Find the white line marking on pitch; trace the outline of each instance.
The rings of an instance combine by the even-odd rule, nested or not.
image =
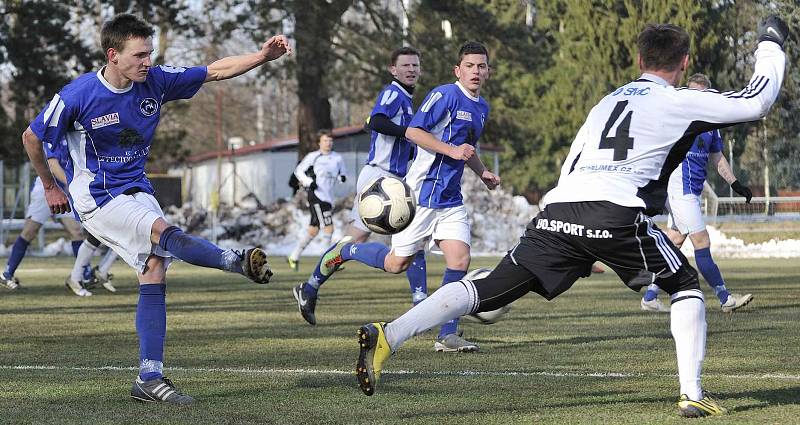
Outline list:
[[[573,371],[557,372],[549,371],[527,372],[500,371],[428,371],[399,370],[395,371],[383,371],[384,375],[456,376],[523,377],[537,376],[552,377],[619,378],[666,377],[673,378],[678,375],[666,374],[639,373],[599,372],[587,372]],[[293,368],[284,369],[270,368],[202,368],[168,367],[167,371],[232,373],[237,374],[295,375],[311,375],[315,374],[330,375],[353,375],[354,371],[334,369],[315,369]],[[22,370],[45,371],[52,370],[75,371],[137,371],[136,367],[105,366],[99,367],[77,367],[38,365],[0,365],[0,370]],[[778,374],[704,374],[703,378],[734,379],[771,379],[800,380],[800,375]]]

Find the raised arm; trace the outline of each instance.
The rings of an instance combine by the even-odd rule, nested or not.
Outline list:
[[[775,15],[764,20],[759,27],[759,41],[755,56],[754,72],[747,86],[738,92],[719,93],[712,91],[679,90],[680,107],[698,122],[697,128],[700,132],[733,124],[758,120],[765,116],[777,97],[783,81],[785,66],[785,56],[782,46],[784,41],[788,36],[788,27]]]
[[[22,138],[24,147],[28,155],[35,170],[42,181],[45,192],[45,197],[52,213],[56,214],[68,212],[71,210],[67,196],[64,193],[58,186],[46,162],[44,150],[42,146],[42,142],[29,127],[23,133]]]
[[[268,62],[278,58],[285,54],[292,54],[292,49],[287,39],[284,35],[276,35],[267,40],[262,46],[260,51],[249,54],[225,57],[214,62],[207,67],[207,74],[205,82],[214,81],[219,81],[236,77]]]

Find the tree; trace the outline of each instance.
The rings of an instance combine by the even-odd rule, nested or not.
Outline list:
[[[11,136],[0,140],[5,158],[19,160],[26,157],[21,145],[21,134],[34,117],[47,103],[57,91],[73,77],[91,67],[93,60],[97,58],[82,42],[69,31],[70,9],[71,4],[34,0],[14,1],[6,2],[3,12],[0,33],[0,46],[5,51],[4,60],[11,70],[8,83],[12,115],[9,131]]]

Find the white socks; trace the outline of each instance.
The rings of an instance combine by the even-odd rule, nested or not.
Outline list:
[[[703,398],[700,379],[705,349],[707,324],[706,324],[704,298],[702,292],[698,290],[685,290],[673,294],[671,298],[674,302],[671,306],[670,314],[671,318],[671,332],[675,342],[681,394],[686,394],[689,399],[697,401]]]
[[[294,250],[289,257],[293,260],[298,260],[303,251],[313,239],[315,237],[310,235],[307,232],[303,234],[303,238],[299,240]]]
[[[85,266],[89,264],[94,253],[97,248],[87,241],[84,241],[79,248],[71,274],[71,279],[76,282],[80,283],[83,278],[83,271]]]
[[[474,285],[471,281],[463,279],[443,286],[437,290],[431,295],[385,327],[386,338],[393,352],[399,349],[405,341],[416,335],[464,315],[472,312],[477,308],[480,301]]]
[[[98,266],[98,272],[102,275],[107,277],[108,273],[114,262],[117,259],[118,255],[114,250],[109,247],[108,250],[100,262]]]

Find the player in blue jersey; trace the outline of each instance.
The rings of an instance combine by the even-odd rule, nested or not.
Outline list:
[[[406,138],[418,145],[417,155],[406,176],[406,180],[418,198],[415,218],[405,230],[392,236],[392,249],[380,243],[352,244],[348,238],[343,239],[324,255],[308,282],[325,282],[344,261],[354,260],[393,273],[403,272],[413,262],[416,254],[429,240],[432,244],[432,252],[443,252],[446,265],[442,284],[457,281],[466,275],[470,262],[470,222],[463,204],[460,184],[465,164],[480,177],[490,190],[500,184],[500,178],[488,170],[475,153],[475,146],[481,135],[489,112],[489,105],[480,95],[481,87],[489,76],[489,61],[487,49],[480,43],[468,42],[460,49],[457,65],[453,68],[458,81],[437,87],[430,92],[412,119],[405,133]],[[458,318],[443,324],[434,345],[435,351],[456,352],[478,351],[478,346],[457,335]]]
[[[667,209],[669,213],[666,234],[677,247],[681,247],[688,236],[692,243],[698,269],[717,295],[723,312],[731,312],[748,304],[753,298],[752,294],[733,294],[728,291],[724,280],[717,265],[712,258],[710,250],[710,238],[703,217],[701,207],[701,195],[706,177],[706,166],[710,162],[736,193],[740,194],[748,204],[752,197],[752,191],[737,180],[722,152],[724,145],[718,129],[698,135],[683,161],[670,176],[668,187]],[[668,312],[669,308],[661,303],[657,297],[659,289],[656,278],[648,287],[640,303],[641,310],[655,312]],[[703,74],[697,73],[688,78],[688,88],[699,90],[709,89],[711,85],[709,78]],[[645,277],[652,280],[654,275],[646,272]]]
[[[75,172],[68,186],[75,208],[88,232],[117,252],[123,260],[136,270],[140,285],[135,327],[139,338],[140,371],[132,386],[131,397],[140,401],[184,404],[194,402],[193,398],[180,392],[162,375],[166,319],[166,271],[172,256],[191,264],[239,273],[258,283],[268,283],[271,273],[265,253],[257,247],[241,252],[222,249],[202,239],[188,235],[165,220],[144,169],[163,103],[175,100],[191,98],[205,82],[233,78],[290,52],[291,48],[283,35],[274,36],[265,42],[257,52],[220,59],[207,66],[185,68],[153,65],[150,58],[153,52],[153,28],[133,14],[119,14],[104,24],[101,33],[101,44],[108,63],[98,71],[82,75],[64,87],[23,133],[23,143],[34,167],[42,180],[47,201],[53,213],[62,213],[71,210],[66,195],[57,186],[44,161],[42,142],[52,143],[66,137]]]
[[[356,188],[356,196],[351,214],[351,221],[345,231],[353,243],[365,243],[372,233],[361,221],[358,212],[358,196],[366,186],[376,179],[383,176],[405,177],[410,163],[416,152],[416,146],[405,139],[405,132],[413,117],[412,100],[413,93],[421,72],[419,51],[407,46],[395,49],[392,53],[389,70],[393,77],[392,82],[385,86],[379,94],[367,123],[367,128],[371,130],[371,140],[370,149],[366,164],[359,173]],[[416,304],[427,297],[426,265],[424,250],[419,250],[406,272],[412,295],[412,303]],[[315,308],[320,282],[310,280],[293,288],[293,294],[298,303],[298,308],[303,318],[312,325],[316,325]]]
[[[73,254],[77,256],[83,237],[80,225],[72,214],[52,214],[45,198],[45,192],[40,178],[36,178],[30,196],[30,200],[26,213],[26,218],[22,230],[15,241],[10,252],[5,269],[0,274],[0,287],[10,290],[17,290],[20,286],[20,282],[14,275],[25,256],[29,245],[43,224],[50,218],[59,221],[70,236]],[[59,167],[59,158],[56,150],[49,148],[44,150],[47,161],[53,168]],[[88,292],[79,284],[67,287],[79,296],[86,296]]]

